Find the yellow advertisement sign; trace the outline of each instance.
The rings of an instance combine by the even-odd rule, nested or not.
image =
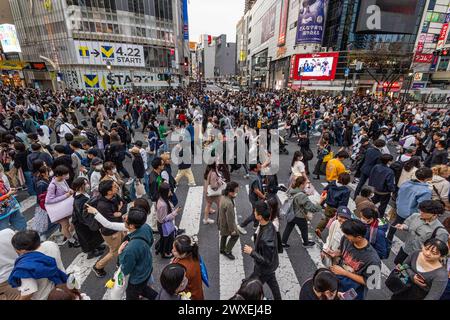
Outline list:
[[[246,59],[246,52],[244,51],[240,51],[240,56],[239,61],[245,61]]]
[[[21,70],[25,68],[27,64],[26,62],[18,61],[11,61],[5,60],[7,61],[0,61],[0,70]]]

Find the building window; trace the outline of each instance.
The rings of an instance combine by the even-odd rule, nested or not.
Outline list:
[[[437,0],[430,0],[428,7],[428,11],[433,11],[435,7],[436,1]]]
[[[439,71],[447,71],[450,59],[450,57],[441,57],[438,69],[436,70]]]
[[[252,28],[250,26],[248,32],[249,33],[251,33]]]
[[[252,43],[251,42],[251,38],[248,39],[248,44]]]

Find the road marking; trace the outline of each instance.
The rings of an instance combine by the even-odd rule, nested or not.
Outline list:
[[[203,191],[203,185],[198,187],[190,187],[187,195],[182,217],[179,227],[181,229],[185,229],[186,234],[190,236],[198,235],[200,227],[200,220],[202,213],[202,201],[204,192]]]
[[[276,271],[276,278],[279,284],[281,295],[283,300],[298,300],[299,295],[301,287],[294,270],[290,259],[285,249],[283,253],[278,255],[279,259],[279,266]],[[249,185],[246,186],[247,194],[249,193]]]
[[[67,274],[73,273],[80,286],[83,284],[91,272],[93,267],[95,264],[99,259],[99,257],[98,257],[91,259],[87,259],[87,253],[80,253],[72,262],[67,269]]]

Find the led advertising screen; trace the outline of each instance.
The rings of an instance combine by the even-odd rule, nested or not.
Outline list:
[[[306,54],[302,54],[296,55],[293,61],[292,68],[291,78],[294,80],[308,80],[327,81],[334,80],[339,56],[339,52],[328,52],[326,53]]]
[[[17,35],[15,26],[11,24],[3,24],[1,25],[0,26],[0,40],[3,50],[3,52],[8,53],[21,53],[21,49]]]
[[[358,19],[355,32],[360,33],[374,33],[383,34],[387,33],[404,34],[415,34],[416,22],[417,18],[421,16],[421,6],[419,0],[361,0],[360,5]]]

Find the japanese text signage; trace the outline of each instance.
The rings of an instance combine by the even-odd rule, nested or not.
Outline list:
[[[321,44],[323,36],[324,30],[325,21],[327,5],[328,5],[328,0],[316,0],[312,1],[308,0],[300,0],[300,9],[297,27],[296,44],[303,43],[313,44],[311,43]]]
[[[81,41],[74,41],[75,48],[78,61],[80,64],[93,65],[105,65],[109,62],[112,66],[116,65],[116,66],[145,67],[144,51],[142,46],[136,45],[101,42]]]

